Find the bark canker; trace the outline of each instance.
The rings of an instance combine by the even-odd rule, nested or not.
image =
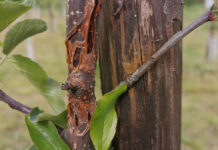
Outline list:
[[[94,92],[95,82],[95,75],[97,55],[97,51],[94,50],[95,44],[96,33],[95,28],[95,22],[97,13],[100,9],[100,1],[96,0],[67,0],[67,37],[66,41],[67,53],[66,62],[67,60],[69,72],[67,82],[61,86],[63,90],[68,90],[68,128],[70,141],[69,144],[72,149],[88,149],[92,147],[90,137],[88,132],[90,127],[91,121],[92,116],[96,107],[96,100]]]

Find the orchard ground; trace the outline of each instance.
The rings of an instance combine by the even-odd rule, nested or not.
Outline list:
[[[216,150],[218,146],[217,138],[218,140],[218,89],[218,59],[214,62],[207,62],[205,59],[205,52],[209,30],[209,23],[199,28],[184,39],[183,44],[183,78],[182,111],[182,150]],[[49,76],[61,82],[65,82],[67,75],[67,67],[65,60],[66,49],[64,44],[65,34],[65,23],[64,18],[60,20],[56,20],[58,29],[56,33],[51,33],[48,29],[48,31],[34,37],[35,55],[35,59],[46,71]],[[46,101],[22,74],[18,72],[13,64],[9,60],[0,67],[0,88],[3,90],[15,99],[29,106],[33,107],[38,106],[42,109],[52,112]],[[11,109],[6,105],[0,102],[0,150],[28,150],[32,144],[24,121],[24,115]],[[184,27],[187,25],[197,17],[205,11],[203,4],[192,7],[184,7]],[[13,51],[13,53],[25,55],[25,41]],[[99,75],[96,77],[97,81],[97,88],[96,93],[100,98],[100,88]],[[63,91],[64,99],[67,101],[66,93]],[[3,40],[1,35],[0,41],[4,41]],[[45,15],[43,19],[47,20]]]

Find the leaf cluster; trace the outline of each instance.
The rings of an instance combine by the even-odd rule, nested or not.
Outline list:
[[[31,138],[35,145],[30,149],[47,150],[69,150],[69,148],[64,142],[59,135],[56,126],[63,129],[67,127],[67,112],[65,103],[62,98],[59,82],[55,81],[54,79],[50,78],[40,65],[28,58],[20,55],[11,55],[10,59],[17,67],[23,74],[39,91],[43,95],[50,105],[54,112],[54,114],[49,114],[43,111],[38,108],[33,109],[31,113],[25,117],[26,122]],[[2,47],[2,52],[4,55],[1,60],[1,65],[15,48],[19,44],[26,39],[32,36],[43,32],[47,30],[47,25],[43,20],[39,19],[27,19],[17,23],[10,28],[5,37],[3,42],[0,42],[0,47]],[[32,8],[34,4],[34,0],[0,0],[0,32],[6,28],[20,16]]]

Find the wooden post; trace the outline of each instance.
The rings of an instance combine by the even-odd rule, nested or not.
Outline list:
[[[101,73],[102,89],[105,94],[116,86],[119,82],[124,80],[135,71],[148,59],[174,34],[182,29],[183,0],[154,0],[150,1],[146,0],[103,0],[101,13],[100,14],[98,27],[99,43],[99,54]],[[152,67],[134,86],[125,94],[121,97],[117,108],[119,121],[116,138],[114,142],[115,149],[124,150],[180,150],[181,132],[181,91],[182,69],[182,42],[170,49],[170,51],[156,63]]]

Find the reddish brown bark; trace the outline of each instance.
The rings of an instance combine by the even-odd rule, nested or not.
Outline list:
[[[182,0],[123,0],[123,5],[121,9],[118,1],[112,1],[104,0],[102,4],[102,9],[99,21],[99,26],[98,30],[99,38],[101,76],[103,91],[105,93],[116,87],[119,82],[124,80],[134,72],[154,54],[169,38],[182,29]],[[118,110],[119,123],[115,143],[115,149],[126,150],[180,150],[181,112],[181,86],[182,64],[181,42],[176,45],[153,65],[149,71],[135,84],[133,88],[129,89],[127,93],[123,95],[118,106]],[[121,10],[117,14],[117,9]]]
[[[68,129],[69,133],[68,138],[70,138],[69,143],[72,149],[76,149],[81,150],[86,149],[90,149],[92,146],[89,134],[89,130],[92,117],[94,111],[96,107],[96,100],[94,92],[95,82],[95,73],[96,67],[97,53],[94,48],[95,46],[95,39],[96,35],[95,28],[95,22],[97,13],[100,9],[100,5],[98,0],[67,0],[67,37],[66,41],[67,53],[67,60],[69,72],[67,82],[61,86],[64,90],[68,90]]]

